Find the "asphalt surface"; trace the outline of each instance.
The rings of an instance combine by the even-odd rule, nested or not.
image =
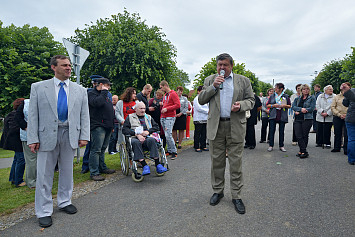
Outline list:
[[[141,183],[134,183],[129,176],[73,201],[79,211],[74,215],[68,215],[55,209],[53,216],[53,225],[49,228],[41,230],[35,217],[24,221],[1,232],[0,236],[159,236],[321,236],[355,236],[355,166],[348,165],[346,156],[341,153],[331,153],[329,149],[315,148],[315,134],[310,134],[309,152],[310,158],[302,160],[295,156],[299,148],[291,145],[291,123],[286,125],[285,153],[278,150],[267,152],[267,143],[258,144],[255,150],[245,149],[243,159],[244,185],[242,194],[246,209],[246,215],[240,215],[234,210],[230,193],[228,167],[226,171],[226,181],[225,196],[217,206],[210,206],[209,202],[212,192],[210,185],[210,157],[208,152],[197,153],[191,148],[179,153],[177,160],[169,161],[170,170],[164,177],[155,177],[154,172]],[[260,123],[256,128],[258,142],[260,136]],[[278,147],[278,134],[274,144]]]

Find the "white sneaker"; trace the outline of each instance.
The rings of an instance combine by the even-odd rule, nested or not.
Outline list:
[[[286,152],[286,149],[284,147],[280,147],[280,149],[282,152]]]
[[[292,142],[293,147],[294,146],[297,146],[297,142]]]
[[[273,149],[274,148],[270,146],[267,150],[267,151],[271,152]]]

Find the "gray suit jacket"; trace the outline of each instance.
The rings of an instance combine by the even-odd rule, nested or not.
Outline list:
[[[255,103],[255,100],[250,81],[247,77],[233,73],[234,89],[232,101],[233,103],[238,101],[241,105],[240,111],[236,112],[231,112],[230,120],[231,126],[231,134],[233,141],[239,143],[244,141],[246,129],[246,122],[245,111],[252,109]],[[204,89],[199,93],[198,100],[201,105],[209,103],[209,111],[207,123],[207,139],[214,140],[216,136],[220,120],[220,90],[214,88],[213,83],[218,74],[209,76],[205,80],[204,85]]]
[[[53,79],[43,81],[32,84],[31,90],[28,120],[27,139],[27,144],[40,143],[39,151],[53,151],[57,143],[58,121],[57,106],[55,88]],[[87,92],[85,88],[71,81],[69,83],[68,108],[68,112],[69,134],[70,144],[73,149],[78,148],[78,140],[90,140],[90,121],[88,105]]]

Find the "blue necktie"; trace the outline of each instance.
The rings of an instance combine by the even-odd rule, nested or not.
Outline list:
[[[58,117],[60,121],[64,122],[67,120],[68,116],[67,98],[67,96],[63,86],[64,86],[64,82],[61,82],[59,83],[61,87],[59,91],[58,96],[57,107]]]

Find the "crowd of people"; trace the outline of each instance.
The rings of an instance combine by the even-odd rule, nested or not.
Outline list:
[[[314,86],[315,95],[311,95],[310,87],[306,84],[298,84],[294,95],[290,98],[285,92],[284,83],[276,83],[275,87],[268,89],[266,97],[256,96],[253,92],[249,79],[232,72],[233,60],[229,54],[222,54],[217,57],[217,73],[206,78],[204,85],[197,88],[197,94],[192,103],[183,94],[184,88],[180,86],[173,90],[165,79],[159,83],[160,88],[153,92],[154,88],[147,83],[139,93],[135,87],[127,87],[121,96],[110,94],[111,84],[110,80],[98,75],[91,75],[92,88],[86,89],[70,81],[71,65],[68,57],[60,55],[51,58],[51,67],[55,75],[53,79],[32,84],[30,99],[19,98],[13,102],[13,111],[4,119],[4,128],[0,144],[1,148],[16,151],[9,179],[16,187],[28,186],[36,189],[36,213],[41,227],[49,227],[52,223],[53,202],[51,194],[53,175],[56,165],[59,169],[58,207],[67,214],[74,214],[78,210],[70,203],[73,185],[73,160],[75,148],[86,146],[81,173],[90,172],[91,179],[95,181],[105,180],[104,174],[111,174],[116,171],[107,167],[105,161],[105,151],[112,155],[118,152],[117,145],[125,142],[125,135],[131,135],[135,161],[139,162],[143,168],[143,175],[150,175],[150,169],[144,159],[143,150],[147,149],[154,160],[157,172],[162,174],[168,170],[160,164],[154,138],[149,136],[159,131],[167,155],[172,160],[176,159],[184,137],[189,138],[190,117],[193,116],[194,132],[194,148],[195,152],[211,151],[211,182],[214,193],[209,203],[214,207],[224,196],[224,173],[227,155],[230,164],[232,201],[238,213],[245,214],[245,207],[240,196],[242,185],[241,161],[243,148],[256,149],[255,127],[259,114],[262,122],[260,143],[268,142],[268,152],[274,151],[276,127],[278,123],[279,148],[280,152],[286,152],[284,139],[285,125],[289,119],[289,109],[293,111],[293,128],[292,145],[299,145],[299,151],[296,155],[302,159],[310,157],[307,149],[310,132],[316,132],[316,147],[331,148],[331,129],[334,124],[334,147],[330,152],[340,152],[342,148],[351,165],[355,165],[355,89],[351,89],[350,83],[343,83],[340,88],[340,94],[334,95],[332,85],[325,86],[322,94],[319,85]],[[22,179],[26,167],[25,181]]]
[[[267,91],[268,97],[260,97],[261,102],[261,118],[262,122],[260,143],[267,141],[269,144],[268,152],[273,151],[274,143],[274,136],[277,122],[279,125],[279,148],[282,152],[286,152],[284,145],[284,131],[285,125],[288,121],[288,109],[292,109],[293,130],[292,141],[292,145],[299,145],[299,152],[295,155],[302,159],[308,158],[309,154],[307,150],[308,142],[310,133],[316,133],[316,147],[322,147],[326,149],[331,149],[331,130],[334,129],[334,145],[331,152],[340,152],[343,148],[344,155],[348,155],[348,163],[353,165],[355,161],[354,155],[349,153],[349,148],[348,143],[354,139],[349,137],[348,132],[352,127],[353,119],[351,110],[353,110],[352,97],[353,90],[350,83],[346,82],[341,84],[340,89],[340,94],[334,95],[332,85],[328,85],[324,87],[324,93],[320,93],[320,85],[314,85],[314,95],[311,95],[311,88],[306,84],[296,84],[296,93],[290,97],[284,93],[284,85],[281,83],[276,83],[275,88],[271,88]],[[269,127],[269,131],[267,134],[267,127]],[[249,147],[251,150],[255,147]]]

